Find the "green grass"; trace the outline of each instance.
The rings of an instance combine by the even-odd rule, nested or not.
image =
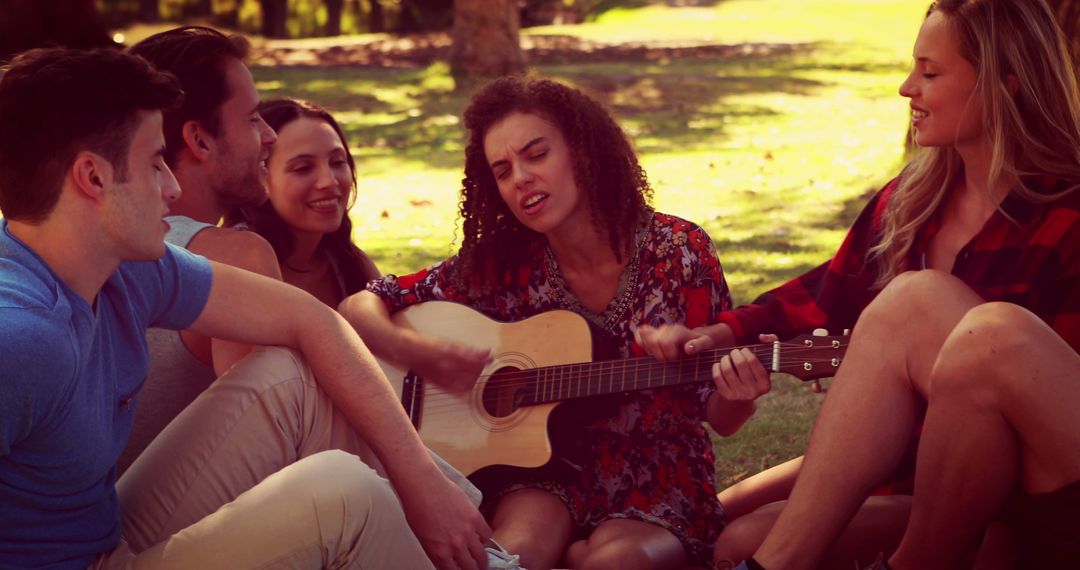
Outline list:
[[[611,8],[587,25],[532,29],[528,34],[567,34],[600,41],[644,41],[793,44],[794,48],[775,56],[746,56],[728,60],[681,59],[540,66],[534,71],[577,85],[608,104],[635,141],[655,191],[655,207],[702,224],[713,237],[736,301],[741,303],[829,258],[866,197],[900,169],[907,105],[895,92],[908,67],[910,48],[927,0],[720,0],[710,6]],[[455,250],[457,193],[461,176],[463,134],[458,118],[468,99],[455,91],[446,66],[439,64],[422,70],[306,69],[255,69],[258,85],[265,98],[287,95],[309,98],[328,106],[344,124],[359,162],[360,195],[353,213],[356,242],[373,255],[384,272],[407,273],[448,255]],[[781,377],[771,394],[759,400],[759,413],[738,434],[717,444],[719,482],[723,485],[800,454],[821,399],[801,383]]]
[[[907,72],[911,43],[926,5],[926,0],[729,0],[702,7],[612,8],[584,26],[534,28],[530,34],[567,34],[600,41],[742,42],[794,44],[780,55],[739,57],[727,60],[678,59],[539,66],[533,71],[577,85],[607,104],[634,139],[655,191],[655,207],[700,223],[712,235],[737,303],[748,302],[760,293],[828,259],[866,197],[900,169],[907,112],[895,90]],[[463,136],[458,117],[468,97],[455,91],[445,64],[421,70],[309,69],[255,69],[258,85],[265,98],[287,95],[309,98],[328,106],[344,124],[359,162],[360,195],[353,213],[356,241],[376,259],[384,273],[412,272],[455,251],[457,194],[461,176]],[[718,482],[728,484],[801,453],[821,399],[803,384],[781,376],[771,394],[759,400],[759,413],[736,435],[717,442]]]

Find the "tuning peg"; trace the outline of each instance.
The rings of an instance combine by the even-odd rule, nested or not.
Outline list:
[[[811,389],[813,393],[822,393],[822,387],[819,380],[813,380],[811,384]],[[818,328],[813,330],[812,335],[821,337],[828,336],[828,331],[822,328]]]

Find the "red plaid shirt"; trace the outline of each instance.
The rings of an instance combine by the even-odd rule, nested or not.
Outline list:
[[[958,254],[952,272],[987,301],[1005,301],[1025,307],[1044,320],[1076,350],[1080,351],[1080,190],[1051,203],[1033,204],[1011,194],[1001,206],[1015,222],[998,211],[994,213],[981,230]],[[867,251],[878,237],[885,205],[898,182],[897,177],[878,192],[858,217],[835,256],[828,262],[762,295],[752,303],[719,315],[719,320],[730,325],[735,333],[737,343],[757,342],[757,333],[774,333],[786,338],[824,327],[834,334],[853,327],[859,315],[878,293],[871,288],[875,278],[874,271],[866,265]],[[939,227],[936,218],[919,231],[908,261],[908,268],[920,269],[925,248]]]

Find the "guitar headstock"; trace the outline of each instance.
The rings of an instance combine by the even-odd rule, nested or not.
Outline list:
[[[811,335],[801,335],[779,344],[779,353],[774,360],[772,370],[792,375],[804,381],[810,381],[835,375],[843,359],[849,340],[849,336],[828,336],[823,329],[818,329]]]

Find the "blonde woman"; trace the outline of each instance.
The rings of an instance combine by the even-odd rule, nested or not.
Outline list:
[[[674,326],[642,331],[646,348],[655,355],[745,342],[769,331],[784,337],[818,326],[855,328],[850,345],[814,429],[804,462],[790,465],[755,497],[731,495],[740,508],[791,495],[777,518],[777,505],[733,521],[717,543],[716,560],[722,569],[754,553],[741,567],[797,569],[852,562],[838,560],[836,550],[858,543],[849,536],[880,522],[876,544],[889,553],[899,540],[894,556],[877,566],[899,569],[957,568],[974,549],[988,522],[1016,494],[1003,518],[1014,525],[1023,555],[1039,567],[1080,567],[1080,405],[1080,161],[1080,100],[1066,44],[1043,0],[939,0],[930,7],[913,49],[914,68],[899,90],[910,102],[919,155],[869,203],[833,261],[759,298],[755,304],[720,315],[720,325],[692,330]],[[872,490],[899,479],[912,443],[917,443],[913,498],[886,507],[891,516],[875,517]],[[767,385],[769,377],[754,356],[737,351],[713,373],[719,378],[750,378]],[[733,554],[732,542],[753,543],[748,552]]]

